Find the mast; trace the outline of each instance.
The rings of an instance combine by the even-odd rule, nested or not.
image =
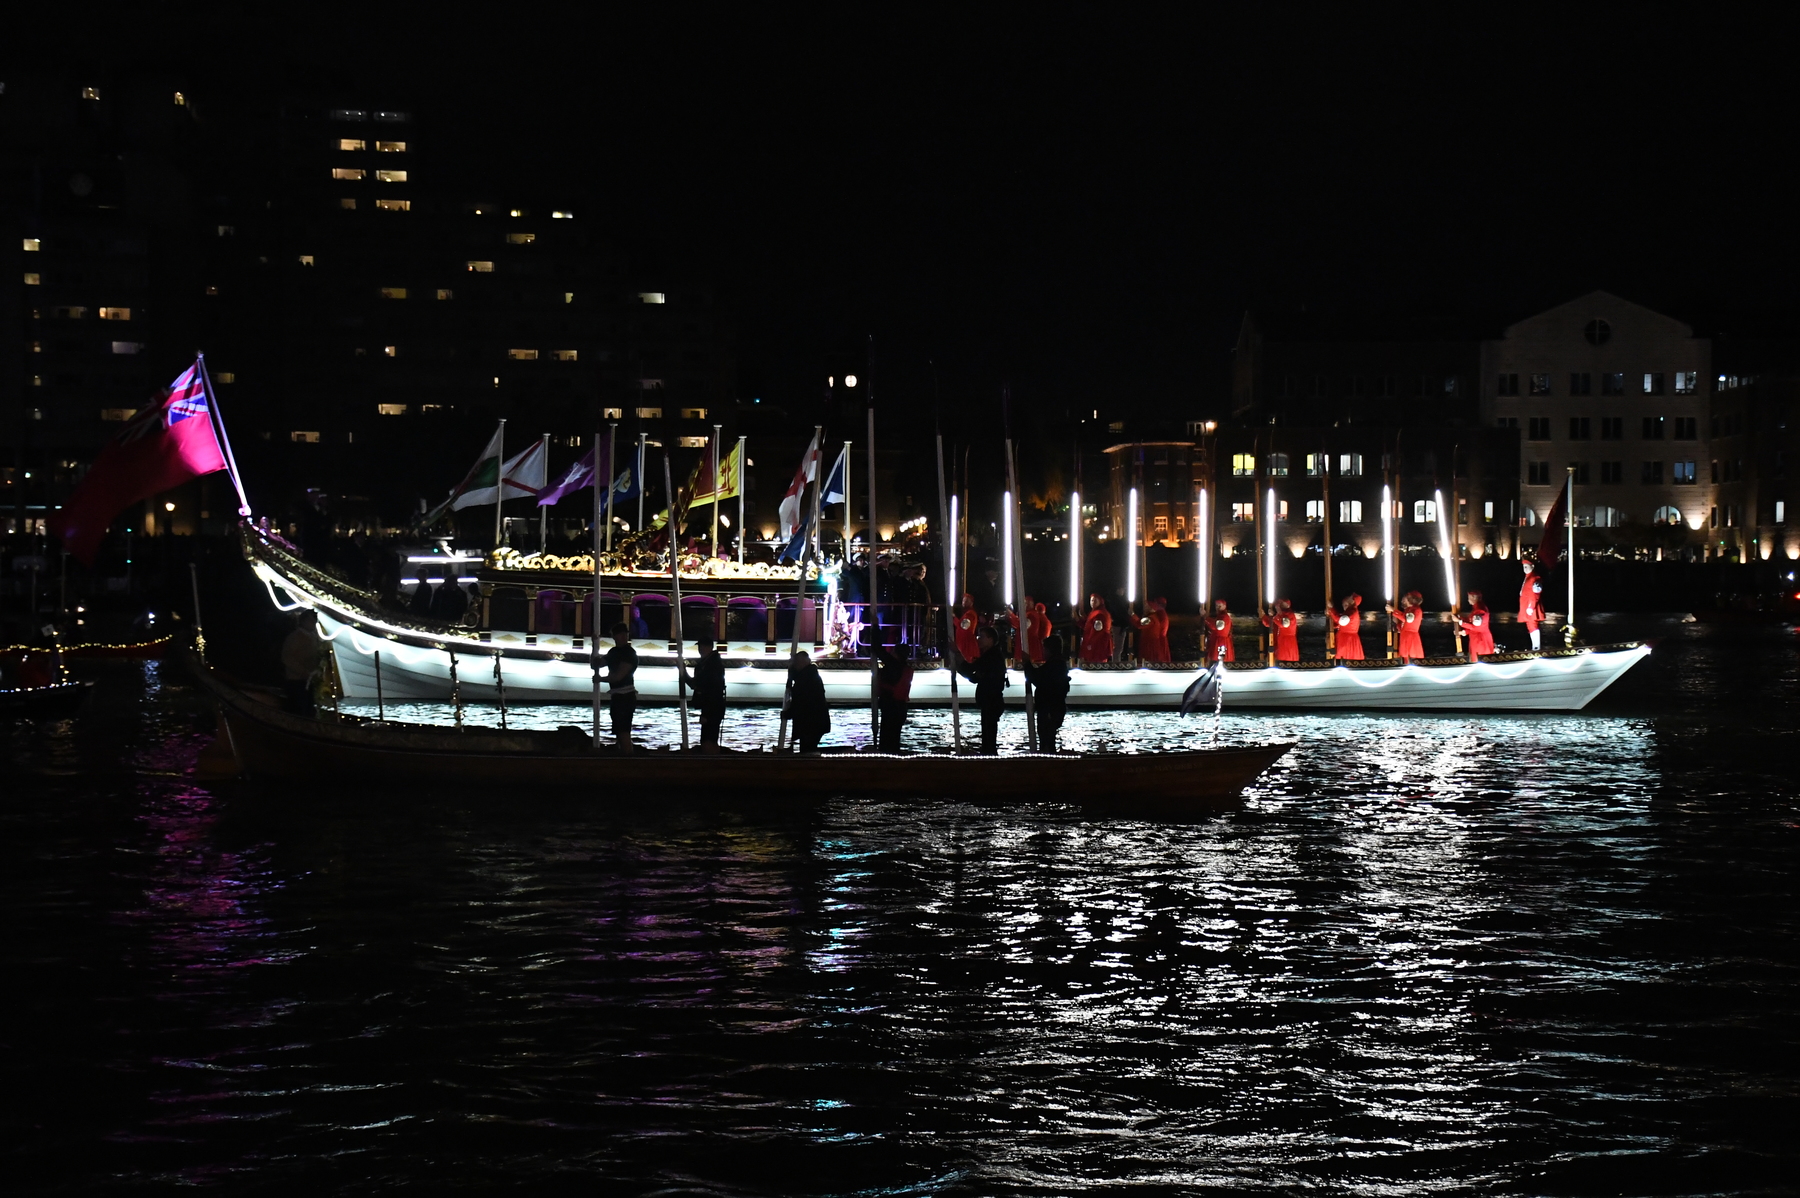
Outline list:
[[[206,367],[204,354],[200,353],[196,360],[199,368],[202,385],[207,398],[212,427],[223,451],[229,473],[240,502],[239,515],[247,518],[251,512],[238,470],[221,411]]]
[[[718,538],[720,507],[721,467],[720,452],[722,425],[714,424],[710,447],[713,467],[712,488],[712,519],[709,543],[709,555],[716,559],[718,552]]]
[[[503,506],[505,481],[504,474],[505,457],[504,448],[504,426],[507,418],[500,418],[496,435],[498,452],[496,460],[496,490],[494,539],[493,543],[496,550],[501,547],[503,531]]]
[[[1251,508],[1252,516],[1252,529],[1255,540],[1256,596],[1256,607],[1259,617],[1263,614],[1267,600],[1264,587],[1265,573],[1264,523],[1266,518],[1260,501],[1265,477],[1265,454],[1260,433],[1253,441],[1253,484]],[[1265,629],[1259,636],[1259,656],[1266,656],[1267,639]]]
[[[1567,540],[1567,598],[1568,612],[1565,622],[1565,646],[1573,649],[1576,635],[1575,618],[1575,519],[1573,508],[1573,467],[1568,467],[1566,471],[1564,511]]]
[[[941,529],[940,536],[944,560],[945,582],[942,629],[945,639],[942,649],[943,656],[950,669],[950,680],[953,745],[955,751],[961,752],[960,709],[955,641],[953,626],[960,608],[953,596],[955,588],[955,510],[949,497],[946,484],[941,428],[935,433]]]
[[[602,619],[602,558],[601,553],[602,489],[605,485],[606,541],[610,547],[610,513],[612,496],[610,483],[611,439],[608,435],[608,466],[609,476],[603,485],[599,470],[595,469],[592,485],[594,516],[594,579],[590,659],[592,680],[592,741],[595,749],[601,746],[601,676],[600,672]],[[595,446],[597,451],[601,434],[597,430]]]
[[[786,682],[778,725],[777,750],[786,746],[787,725],[790,717],[793,674],[793,658],[799,651],[800,615],[804,599],[807,553],[810,543],[803,537],[801,552],[796,564],[798,571]],[[813,484],[815,489],[813,511],[816,524],[819,500],[825,480],[815,464]],[[816,426],[812,445],[821,445],[822,426]],[[805,463],[803,459],[802,468],[802,493],[800,497],[804,502],[805,476]]]
[[[637,520],[633,530],[641,534],[644,529],[644,509],[647,486],[644,474],[647,434],[640,429],[636,462],[636,479],[638,486]]]
[[[1333,544],[1331,528],[1331,503],[1329,494],[1330,456],[1322,445],[1320,454],[1321,466],[1322,505],[1321,514],[1322,523],[1324,596],[1328,631],[1334,627],[1330,614],[1334,609],[1333,564]]]
[[[744,474],[746,463],[745,447],[747,436],[739,435],[737,449],[738,473],[737,487],[738,491],[738,526],[736,548],[737,563],[741,568],[744,563],[744,556],[746,529],[745,522],[745,500],[746,480]]]
[[[548,505],[539,505],[540,521],[540,553],[547,553],[547,521]],[[541,435],[541,450],[547,477],[548,461],[548,450],[550,439],[550,434],[546,433]]]
[[[669,455],[665,449],[664,462],[665,488],[669,498],[668,544],[673,598],[671,613],[671,637],[673,641],[677,675],[676,682],[679,706],[682,750],[687,750],[689,743],[687,688],[681,676],[682,660],[681,592],[679,571],[680,557],[674,509],[674,502]]]
[[[606,436],[606,470],[604,482],[605,494],[605,551],[610,554],[612,547],[614,509],[616,501],[613,488],[614,462],[617,422],[609,424]],[[599,564],[597,551],[596,556],[596,578],[598,586]],[[634,477],[641,494],[642,479]],[[602,482],[596,479],[597,495]],[[596,607],[596,621],[599,611]],[[597,521],[599,511],[597,506]]]
[[[1010,385],[1003,388],[1003,419],[1006,434],[1005,445],[1010,525],[1009,555],[1012,559],[1014,576],[1012,581],[1017,600],[1015,608],[1019,621],[1019,643],[1014,647],[1022,666],[1028,658],[1024,651],[1028,635],[1030,613],[1025,608],[1024,577],[1022,555],[1022,500],[1018,487],[1016,460],[1010,426]],[[1034,702],[1034,690],[1028,673],[1024,677],[1027,747],[1031,752],[1037,749]]]
[[[873,375],[873,339],[871,335],[870,357],[869,402],[866,421],[867,425],[868,515],[869,524],[868,551],[868,607],[871,631],[869,662],[871,734],[872,743],[878,732],[878,710],[879,684],[874,639],[880,632],[878,602],[876,549],[877,541],[876,525],[875,422]]]
[[[852,502],[853,492],[851,483],[852,457],[851,451],[852,441],[846,440],[844,444],[843,460],[845,464],[844,495],[842,517],[842,560],[846,569],[849,562],[852,533]],[[823,449],[821,445],[821,466]]]

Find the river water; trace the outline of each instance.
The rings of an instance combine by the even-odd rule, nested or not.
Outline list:
[[[1659,650],[1584,715],[1570,717],[1226,716],[1221,741],[1296,738],[1300,746],[1230,813],[1178,825],[1086,817],[1051,794],[1032,809],[844,797],[770,811],[705,797],[367,789],[348,777],[326,794],[195,783],[191,772],[211,720],[174,664],[95,666],[92,704],[76,723],[8,729],[3,896],[7,1179],[12,1192],[145,1192],[183,1186],[235,1193],[438,1191],[692,1195],[1187,1194],[1226,1191],[1391,1194],[1793,1194],[1800,1178],[1800,787],[1795,774],[1800,638],[1781,626],[1720,628],[1643,617],[1589,625],[1596,638],[1655,634]],[[1136,713],[1075,713],[1072,744],[1151,749],[1213,737],[1212,721]],[[769,735],[766,712],[732,717],[740,744]],[[944,735],[946,715],[924,714],[911,733],[921,744]],[[508,716],[582,723],[579,708]],[[834,713],[842,741],[859,737],[857,713]],[[672,716],[657,713],[646,739],[672,736]]]

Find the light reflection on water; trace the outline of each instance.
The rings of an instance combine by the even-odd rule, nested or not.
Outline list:
[[[1574,717],[1226,716],[1223,741],[1294,740],[1299,746],[1227,816],[1179,825],[1087,818],[1049,794],[1033,809],[844,798],[776,810],[647,794],[629,814],[590,815],[570,796],[343,789],[330,795],[197,786],[184,774],[210,725],[173,678],[108,676],[96,720],[9,745],[26,788],[6,812],[8,973],[25,977],[10,1068],[41,1100],[23,1157],[42,1173],[83,1183],[373,1190],[398,1177],[427,1185],[747,1194],[1068,1193],[1123,1182],[1169,1194],[1216,1188],[1403,1194],[1519,1192],[1777,1192],[1796,1172],[1795,902],[1800,816],[1792,780],[1762,752],[1790,735],[1794,666],[1758,641],[1760,680],[1734,696],[1708,672],[1720,647],[1697,632],[1673,664],[1605,713]],[[1212,721],[1159,714],[1076,712],[1067,727],[1073,746],[1154,751],[1209,737]],[[727,740],[770,743],[773,711],[732,711]],[[916,714],[910,743],[943,744],[948,713]],[[645,740],[675,739],[672,710],[644,710]],[[548,726],[585,720],[579,707],[511,712]],[[834,710],[839,743],[856,740],[867,716]]]

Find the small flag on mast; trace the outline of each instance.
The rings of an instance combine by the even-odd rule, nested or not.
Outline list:
[[[780,535],[784,540],[791,539],[801,524],[801,495],[807,483],[816,479],[820,459],[819,434],[816,429],[793,480],[778,507],[780,526]]]
[[[840,453],[825,483],[821,497],[821,503],[827,505],[844,502],[847,497],[847,487],[846,483],[849,449],[847,445]]]

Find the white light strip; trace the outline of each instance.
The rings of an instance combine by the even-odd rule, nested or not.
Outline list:
[[[1198,491],[1198,524],[1197,537],[1199,553],[1198,580],[1198,600],[1203,607],[1206,603],[1208,590],[1208,572],[1210,564],[1210,524],[1208,518],[1208,492],[1203,488]]]
[[[1269,605],[1273,606],[1276,598],[1275,591],[1278,522],[1276,493],[1272,487],[1267,489],[1267,522],[1265,576],[1266,597]]]
[[[1081,512],[1080,495],[1078,491],[1071,493],[1070,531],[1069,602],[1072,613],[1079,614],[1080,602],[1080,588]]]
[[[1391,604],[1394,598],[1394,574],[1392,566],[1393,542],[1393,506],[1390,487],[1384,484],[1382,495],[1382,559],[1385,600]]]
[[[1003,550],[1002,568],[1003,588],[1003,603],[1010,608],[1014,604],[1013,591],[1012,493],[1007,491],[1003,493],[1003,506],[1001,528],[1001,535]]]
[[[458,563],[478,563],[484,560],[481,555],[437,554],[407,556],[406,560],[410,563],[431,562]]]
[[[1136,602],[1137,592],[1137,566],[1138,490],[1134,487],[1129,490],[1126,525],[1127,533],[1125,540],[1127,547],[1127,603]]]
[[[1440,535],[1441,552],[1444,564],[1446,587],[1450,607],[1453,611],[1458,607],[1459,597],[1456,592],[1454,573],[1454,565],[1446,510],[1441,490],[1435,491],[1435,499]]]
[[[954,610],[960,610],[961,596],[957,588],[957,564],[956,537],[959,526],[958,519],[959,496],[952,494],[949,501],[950,505],[949,528],[945,534],[949,539],[947,585],[945,598],[946,606]],[[846,561],[848,557],[848,545],[845,545]]]

